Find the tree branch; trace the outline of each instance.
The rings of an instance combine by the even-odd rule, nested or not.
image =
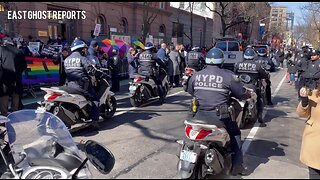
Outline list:
[[[245,22],[244,20],[240,21],[239,21],[232,24],[228,24],[225,29],[227,30],[228,29],[234,26]]]
[[[184,31],[183,33],[190,41],[191,39]]]
[[[222,16],[222,14],[221,14],[216,10],[211,9],[209,6],[208,7],[206,3],[205,5],[210,11],[215,13],[219,15],[221,18]]]

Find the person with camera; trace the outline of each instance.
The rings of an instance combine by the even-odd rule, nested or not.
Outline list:
[[[319,90],[320,92],[320,70],[319,51],[313,51],[310,55],[310,62],[308,63],[308,67],[314,67],[303,74],[307,79],[310,78],[312,79],[310,83],[300,89],[300,93],[301,99],[296,110],[297,113],[300,117],[307,118],[306,125],[302,138],[302,141],[300,155],[300,161],[304,164],[308,166],[310,179],[320,179],[320,140],[319,142],[320,136],[320,106],[316,103],[320,101]]]

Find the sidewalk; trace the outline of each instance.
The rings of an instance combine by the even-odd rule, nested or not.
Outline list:
[[[39,101],[43,101],[43,98],[45,94],[45,92],[39,89],[34,92],[35,98],[30,94],[26,96],[23,97],[22,100],[23,105],[28,105],[36,103]],[[120,90],[119,92],[115,92],[117,100],[119,100],[127,98],[129,94],[128,86],[130,81],[130,79],[125,79],[120,81]]]
[[[282,85],[278,93],[273,99],[274,107],[268,108],[265,120],[267,126],[259,129],[257,133],[251,141],[252,141],[249,148],[244,157],[245,164],[249,167],[251,174],[241,178],[248,179],[259,179],[263,178],[278,179],[309,179],[308,170],[306,166],[300,162],[300,152],[302,136],[305,126],[305,119],[299,117],[296,112],[296,108],[298,103],[297,96],[297,91],[294,86],[290,86],[285,81]]]

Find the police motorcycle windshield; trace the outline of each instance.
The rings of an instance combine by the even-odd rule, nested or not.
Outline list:
[[[80,163],[85,159],[80,155],[79,150],[68,130],[63,122],[56,116],[50,113],[42,111],[36,110],[19,110],[21,111],[14,112],[8,115],[8,120],[6,124],[8,139],[14,160],[15,163],[21,161],[21,153],[25,153],[26,156],[22,162],[18,166],[23,169],[28,168],[30,163],[35,159],[48,159],[52,158],[52,153],[54,150],[50,149],[51,143],[49,142],[55,142],[62,146],[65,154],[67,154],[78,157]],[[78,178],[90,178],[91,174],[87,167],[82,169],[78,175]],[[77,165],[75,165],[74,169],[78,169]],[[70,173],[69,170],[65,172]],[[67,177],[61,176],[65,178]]]

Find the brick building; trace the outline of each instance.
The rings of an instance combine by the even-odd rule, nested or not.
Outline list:
[[[80,2],[78,3],[70,2],[11,2],[6,4],[4,11],[0,11],[0,16],[1,20],[0,25],[8,34],[13,35],[18,34],[25,38],[29,35],[42,40],[46,41],[50,35],[53,39],[60,35],[70,41],[75,38],[73,37],[79,36],[85,39],[90,37],[91,32],[94,28],[96,23],[102,24],[101,30],[101,34],[109,35],[110,32],[119,34],[130,35],[137,37],[142,36],[143,14],[143,4],[140,2]],[[7,10],[36,10],[40,11],[49,10],[63,10],[86,11],[86,20],[48,20],[7,20]],[[166,2],[157,2],[151,3],[151,7],[148,8],[149,14],[156,13],[157,16],[151,26],[149,33],[155,37],[160,36],[164,39],[168,36],[167,29],[169,25],[170,8],[170,4]]]

